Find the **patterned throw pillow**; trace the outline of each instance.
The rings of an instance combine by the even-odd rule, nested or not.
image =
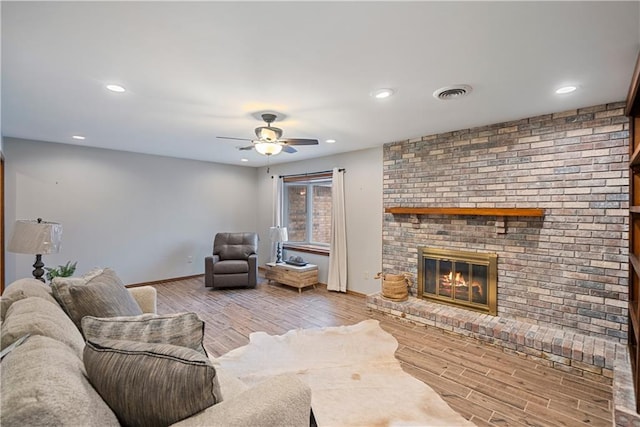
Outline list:
[[[57,277],[52,281],[52,289],[53,295],[61,306],[79,329],[82,330],[81,321],[84,316],[106,317],[127,316],[136,316],[142,314],[140,307],[113,270],[106,268],[91,273],[82,277],[63,278]]]
[[[201,411],[221,401],[221,394],[215,369],[207,357],[200,353],[189,348],[165,344],[147,343],[119,340],[106,340],[88,341],[84,351],[84,363],[89,380],[104,400],[116,414],[123,425],[134,426],[167,426]]]
[[[87,316],[82,319],[82,330],[86,341],[98,341],[104,339],[113,339],[135,341],[150,343],[160,343],[186,347],[198,351],[206,356],[206,351],[203,346],[204,328],[205,324],[196,313],[179,313],[166,315],[144,314],[139,316],[102,318]]]

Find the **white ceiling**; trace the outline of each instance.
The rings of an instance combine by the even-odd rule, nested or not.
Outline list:
[[[251,166],[266,165],[266,158],[253,151],[238,151],[241,141],[220,140],[215,136],[252,137],[254,128],[262,124],[258,113],[270,110],[287,116],[274,124],[284,130],[284,137],[320,139],[320,146],[297,147],[299,153],[274,156],[270,163],[294,161],[372,147],[398,140],[512,120],[625,99],[640,44],[640,2],[78,2],[2,2],[2,132],[5,136]],[[463,83],[474,87],[469,97],[447,101],[436,100],[431,94],[440,87]],[[368,94],[384,86],[397,91],[392,98],[377,101]],[[566,83],[580,87],[575,93],[559,96],[553,91]],[[123,94],[110,93],[103,86],[115,82],[129,89]],[[70,138],[76,133],[87,137],[81,143]],[[323,142],[332,137],[336,144]]]

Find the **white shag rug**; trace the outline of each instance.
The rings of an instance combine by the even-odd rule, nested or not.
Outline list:
[[[312,391],[312,407],[318,427],[374,426],[470,426],[474,425],[450,408],[436,392],[424,383],[404,372],[394,356],[398,344],[395,338],[380,327],[378,320],[366,320],[355,325],[317,329],[302,329],[292,330],[280,336],[272,336],[263,332],[251,333],[249,345],[233,350],[213,361],[248,384],[254,384],[274,375],[289,373],[296,374],[309,385]]]

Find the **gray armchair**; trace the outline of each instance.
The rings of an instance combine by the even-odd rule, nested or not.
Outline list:
[[[239,232],[237,233],[219,233],[215,235],[212,256],[205,257],[205,287],[217,288],[257,287],[257,264],[258,234],[254,232]]]

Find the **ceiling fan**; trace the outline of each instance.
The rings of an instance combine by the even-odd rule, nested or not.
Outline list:
[[[267,125],[255,128],[255,132],[257,139],[253,139],[229,137],[224,137],[218,136],[219,139],[231,139],[236,140],[251,141],[252,145],[243,147],[239,147],[239,150],[250,150],[255,148],[257,152],[266,156],[278,155],[281,151],[288,153],[294,153],[298,151],[292,146],[299,145],[318,145],[318,140],[314,139],[294,138],[282,138],[283,133],[282,129],[270,126],[277,118],[276,114],[265,113],[260,115]]]

